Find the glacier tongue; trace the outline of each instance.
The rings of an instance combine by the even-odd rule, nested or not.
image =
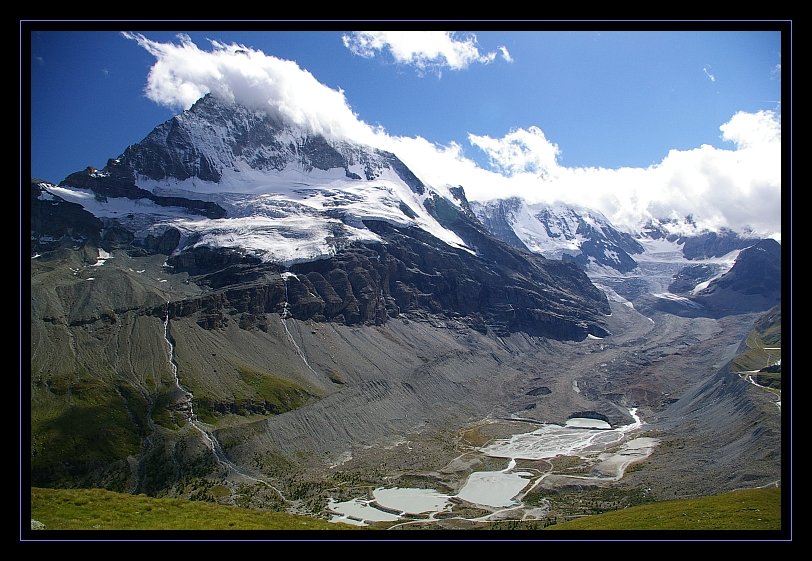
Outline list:
[[[154,192],[199,198],[201,190],[211,200],[226,209],[228,217],[221,219],[169,219],[162,224],[173,227],[190,236],[196,235],[193,246],[226,247],[244,250],[262,259],[288,265],[331,256],[348,242],[381,242],[380,238],[366,228],[363,221],[367,219],[381,220],[399,225],[416,226],[454,247],[468,250],[464,242],[453,232],[441,226],[422,204],[425,198],[433,194],[430,190],[422,195],[415,193],[395,173],[387,169],[375,180],[355,180],[344,177],[344,169],[316,170],[308,174],[299,169],[287,168],[280,172],[264,172],[253,170],[240,176],[238,172],[225,172],[220,182],[215,184],[192,179],[160,182],[139,178],[140,188],[151,187]]]
[[[349,242],[382,242],[377,235],[366,228],[364,220],[375,219],[403,226],[416,226],[454,247],[470,251],[455,233],[441,226],[422,204],[434,192],[430,190],[421,195],[415,193],[393,172],[372,181],[342,178],[343,168],[309,173],[287,169],[274,173],[251,170],[240,178],[237,172],[226,173],[220,183],[212,183],[193,178],[179,180],[170,178],[160,181],[139,177],[138,186],[159,195],[212,201],[227,210],[226,218],[212,219],[189,215],[182,207],[161,207],[147,200],[112,198],[101,200],[88,191],[67,186],[49,186],[49,192],[71,202],[77,203],[99,218],[116,218],[121,224],[134,230],[139,238],[171,227],[180,230],[186,248],[205,246],[230,248],[244,251],[261,259],[287,265],[329,257]]]

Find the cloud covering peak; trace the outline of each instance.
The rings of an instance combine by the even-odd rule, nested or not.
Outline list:
[[[221,99],[272,113],[291,123],[315,133],[331,137],[354,138],[366,143],[373,140],[374,130],[353,113],[342,91],[332,89],[322,84],[309,72],[293,61],[277,58],[242,45],[211,41],[211,51],[202,50],[185,34],[178,35],[178,43],[153,41],[140,34],[123,33],[124,37],[135,41],[157,59],[149,71],[145,93],[147,97],[156,103],[174,108],[187,109],[208,92]]]
[[[530,202],[565,202],[599,210],[618,226],[633,230],[652,218],[682,218],[691,213],[699,228],[729,227],[739,231],[748,228],[765,235],[780,232],[781,170],[781,139],[780,116],[771,111],[738,112],[720,127],[720,139],[732,145],[724,148],[705,145],[690,150],[671,150],[660,162],[645,168],[621,168],[567,167],[559,164],[560,148],[538,127],[516,128],[500,138],[468,131],[469,150],[482,151],[489,161],[488,169],[479,166],[458,141],[442,146],[420,137],[397,137],[364,122],[352,110],[342,90],[331,89],[293,61],[281,59],[248,47],[211,41],[211,50],[202,50],[187,36],[179,34],[177,43],[153,41],[137,33],[125,35],[157,58],[147,77],[146,97],[162,105],[186,109],[208,92],[224,100],[271,112],[292,124],[329,137],[345,139],[392,151],[425,182],[436,186],[463,185],[469,199],[482,201],[519,195]],[[469,63],[482,56],[473,42],[475,52],[467,47],[456,55],[442,54],[448,65]],[[439,49],[425,47],[422,56],[406,49],[401,56],[418,61]]]

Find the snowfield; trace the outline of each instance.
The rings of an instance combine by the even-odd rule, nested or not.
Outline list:
[[[91,191],[67,186],[48,186],[42,197],[58,196],[66,201],[79,204],[87,211],[100,218],[115,218],[142,238],[149,234],[158,235],[170,227],[178,229],[182,234],[180,247],[221,247],[237,249],[256,256],[263,260],[288,265],[332,256],[345,245],[352,242],[382,242],[380,238],[363,224],[363,220],[379,220],[401,226],[415,226],[453,247],[473,253],[455,233],[442,227],[423,205],[428,197],[443,195],[429,188],[423,195],[415,193],[393,170],[386,168],[375,180],[349,179],[344,168],[306,171],[294,164],[279,172],[250,169],[241,161],[238,169],[225,171],[220,182],[216,183],[193,178],[156,181],[140,177],[136,185],[161,196],[174,196],[213,202],[226,209],[226,218],[210,219],[191,214],[185,208],[160,206],[147,199],[134,200],[123,198],[96,199]],[[448,198],[455,206],[460,204],[452,198]]]

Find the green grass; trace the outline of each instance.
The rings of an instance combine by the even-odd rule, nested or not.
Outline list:
[[[739,490],[719,495],[699,498],[657,502],[592,516],[588,516],[550,526],[549,529],[560,530],[726,530],[777,530],[781,529],[780,489],[776,488],[763,489]]]
[[[744,371],[760,370],[781,357],[781,351],[765,351],[764,347],[781,347],[781,312],[780,307],[775,307],[760,317],[755,323],[754,329],[749,333],[746,342],[747,349],[732,360],[730,369],[735,372]],[[780,383],[780,373],[778,377]]]
[[[99,467],[125,461],[127,457],[139,451],[141,435],[145,432],[147,414],[146,403],[138,393],[126,386],[113,387],[101,381],[77,375],[75,380],[60,385],[65,380],[53,378],[50,393],[40,384],[32,384],[31,420],[32,424],[32,443],[31,458],[34,481],[41,484],[61,484],[93,466]]]
[[[45,524],[46,529],[87,530],[97,529],[130,530],[225,530],[229,529],[252,530],[293,530],[355,529],[358,527],[332,523],[319,519],[282,513],[260,511],[202,502],[124,494],[100,489],[58,489],[32,488],[32,518]]]
[[[247,416],[252,418],[258,415],[279,414],[299,408],[312,400],[315,396],[302,387],[292,382],[285,380],[267,372],[262,372],[243,366],[237,368],[240,381],[244,384],[241,388],[235,387],[233,395],[234,413],[238,416]],[[215,412],[215,403],[207,397],[205,391],[195,391],[195,406],[197,414],[202,421],[220,428],[225,425],[239,424],[232,420],[221,424],[222,415]]]
[[[241,380],[253,389],[256,395],[268,403],[273,405],[275,413],[281,413],[299,408],[307,402],[310,396],[305,389],[291,382],[284,380],[266,372],[261,372],[243,367],[238,369]]]

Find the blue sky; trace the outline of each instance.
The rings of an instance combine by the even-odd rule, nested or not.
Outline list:
[[[705,145],[727,152],[742,146],[731,140],[739,133],[729,132],[725,141],[720,128],[738,114],[771,115],[776,124],[780,118],[780,34],[776,32],[583,32],[461,32],[450,36],[452,44],[473,46],[474,57],[460,63],[416,51],[427,42],[329,32],[213,32],[186,32],[200,51],[212,51],[209,38],[225,44],[237,43],[274,58],[291,60],[329,89],[342,90],[348,106],[362,123],[382,127],[390,137],[421,137],[442,151],[451,147],[455,157],[506,177],[546,166],[526,163],[532,142],[542,137],[541,152],[553,146],[555,166],[566,170],[593,168],[607,169],[660,167],[671,150],[694,151]],[[142,43],[115,32],[40,32],[31,33],[32,174],[54,182],[88,165],[100,167],[181,109],[179,101],[146,97],[147,76],[157,59]],[[144,32],[144,39],[161,45],[180,44],[175,32]],[[511,131],[532,131],[531,136],[517,137],[524,160],[507,155]],[[409,59],[402,56],[403,49],[414,51]],[[738,121],[730,128],[743,129]]]

